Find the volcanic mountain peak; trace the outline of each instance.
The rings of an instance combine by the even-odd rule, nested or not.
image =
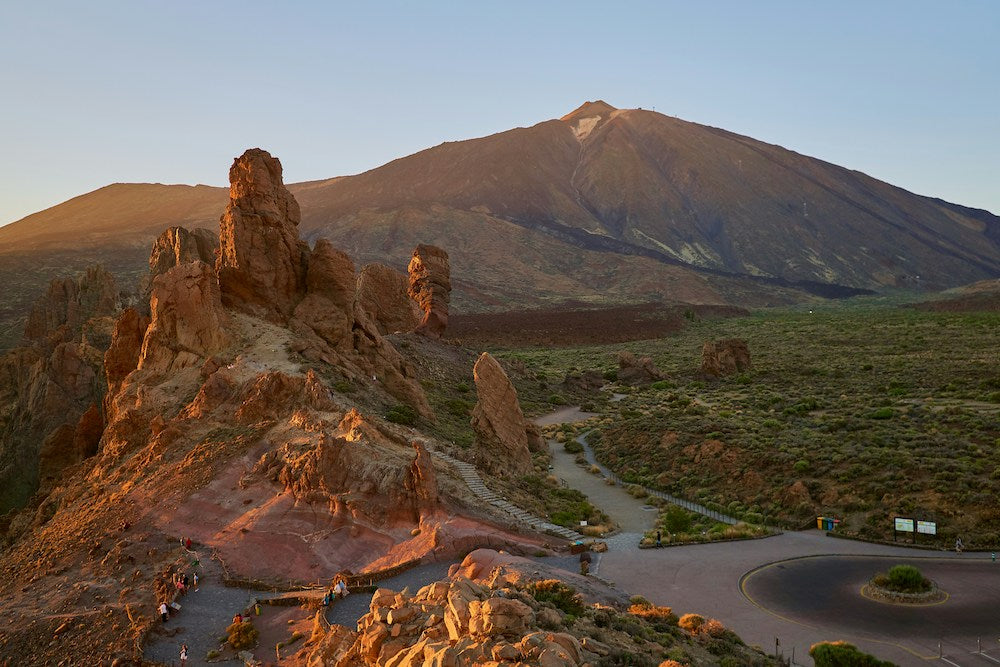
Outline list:
[[[559,119],[571,126],[578,140],[583,140],[599,125],[610,118],[618,109],[601,100],[588,101],[570,113]]]
[[[586,118],[597,116],[605,116],[619,109],[614,107],[602,100],[587,101],[568,114],[560,118],[563,122],[571,123]]]

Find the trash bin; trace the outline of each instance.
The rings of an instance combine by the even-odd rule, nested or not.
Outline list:
[[[825,529],[825,518],[820,516],[821,517],[817,517],[817,528],[823,530],[821,529]]]
[[[834,518],[823,518],[823,530],[830,531],[834,529]]]

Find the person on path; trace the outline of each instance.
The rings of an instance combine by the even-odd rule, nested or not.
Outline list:
[[[662,544],[662,532],[659,530],[657,530],[656,535],[656,546],[661,548]]]
[[[337,598],[343,598],[347,596],[349,592],[343,579],[339,579],[336,583],[334,587],[334,593]]]
[[[960,536],[956,538],[955,547],[956,553],[962,553],[963,549],[964,549],[964,545],[962,540]]]
[[[158,610],[160,614],[161,618],[164,623],[168,620],[169,616],[169,611],[166,602],[161,602]]]
[[[180,652],[180,663],[181,667],[185,667],[187,662],[188,654],[188,648],[186,644],[182,644]]]
[[[197,591],[199,587],[199,576],[196,571],[193,575],[193,579],[194,589]]]

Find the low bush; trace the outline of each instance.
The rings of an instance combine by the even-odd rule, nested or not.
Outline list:
[[[531,582],[527,588],[527,592],[539,602],[548,602],[552,604],[558,609],[566,614],[579,617],[583,614],[586,608],[582,601],[582,597],[572,587],[557,579],[550,579]]]
[[[404,404],[397,404],[388,410],[385,416],[386,420],[395,423],[410,426],[414,425],[417,420],[417,416],[416,412],[411,406]]]
[[[918,593],[925,592],[931,589],[931,582],[915,567],[908,565],[897,565],[890,568],[888,574],[877,574],[873,581],[877,585],[896,592],[907,593]]]
[[[894,663],[883,661],[869,654],[863,653],[851,644],[841,641],[823,642],[815,644],[810,648],[809,655],[813,658],[815,667],[895,667]]]
[[[259,631],[249,622],[232,623],[227,629],[227,641],[232,648],[238,651],[241,650],[249,649],[255,646],[259,637]]]

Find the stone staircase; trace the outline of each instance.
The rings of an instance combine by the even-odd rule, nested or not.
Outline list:
[[[531,529],[549,534],[571,541],[584,540],[584,536],[577,532],[541,519],[514,505],[489,489],[483,482],[474,466],[442,452],[428,448],[432,456],[445,462],[454,467],[474,495],[495,508],[519,524],[530,527]]]

